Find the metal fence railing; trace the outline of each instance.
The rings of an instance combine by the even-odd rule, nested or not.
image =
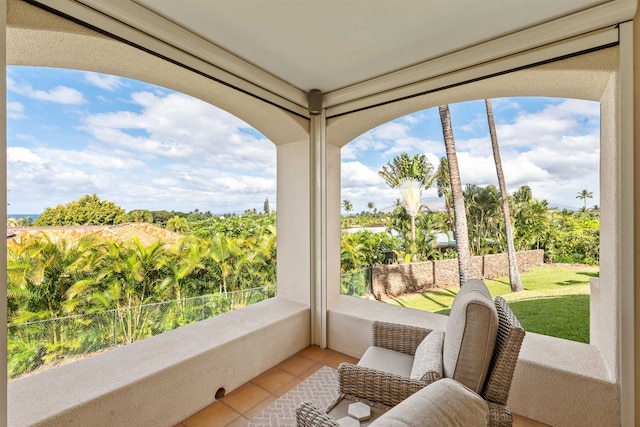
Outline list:
[[[89,354],[124,345],[168,331],[267,299],[275,295],[275,286],[216,294],[105,311],[101,312],[7,325],[8,375],[11,380],[32,372],[44,370],[56,366],[66,360],[85,356]]]
[[[364,296],[373,294],[372,283],[372,267],[368,267],[360,270],[355,270],[341,275],[341,294],[353,296]]]

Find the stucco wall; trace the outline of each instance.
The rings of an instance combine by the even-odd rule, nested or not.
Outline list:
[[[378,266],[373,266],[372,280],[374,296],[379,299],[385,296],[396,296],[410,292],[420,292],[432,289],[458,285],[458,259],[449,259],[407,264]],[[472,257],[473,271],[474,276],[485,279],[508,276],[508,262],[507,253]],[[524,273],[529,267],[542,265],[544,260],[544,250],[533,250],[520,252],[516,254],[519,271]]]

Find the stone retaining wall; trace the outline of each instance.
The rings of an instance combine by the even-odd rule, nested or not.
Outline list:
[[[372,283],[374,296],[379,300],[384,296],[390,296],[394,297],[405,293],[426,291],[432,289],[459,285],[458,259],[441,260],[407,264],[374,266],[372,270]],[[508,276],[508,259],[506,253],[472,257],[473,273],[474,277],[486,279]],[[516,253],[519,271],[523,272],[533,266],[543,265],[544,255],[544,250],[533,250]]]

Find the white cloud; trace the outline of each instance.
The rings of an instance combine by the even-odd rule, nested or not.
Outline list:
[[[83,128],[99,141],[108,145],[118,147],[149,158],[162,158],[192,162],[201,162],[214,169],[230,169],[239,168],[275,172],[275,147],[267,140],[249,131],[250,127],[238,118],[199,100],[180,94],[159,95],[148,92],[132,93],[132,101],[143,109],[139,112],[123,111],[91,115],[85,118]]]
[[[112,91],[124,85],[123,80],[119,77],[111,75],[100,74],[92,72],[86,72],[84,76],[86,81],[90,84],[99,88],[107,90]]]
[[[343,162],[341,166],[342,182],[343,188],[357,187],[358,186],[367,185],[382,186],[386,184],[383,178],[378,175],[377,171],[372,170],[370,167],[360,162]]]
[[[14,101],[12,102],[7,102],[6,106],[7,110],[7,117],[13,119],[25,119],[28,117],[24,113],[24,105],[19,102]]]
[[[342,147],[341,152],[342,159],[353,159],[357,158],[358,154],[369,150],[382,151],[387,147],[387,142],[376,138],[369,133],[367,133],[357,138],[348,144]]]
[[[102,154],[88,150],[78,151],[74,150],[52,149],[41,147],[33,149],[22,147],[7,147],[7,168],[8,188],[12,189],[10,197],[13,208],[25,213],[39,213],[46,207],[53,207],[76,199],[85,194],[96,193],[107,200],[117,200],[122,188],[144,175],[144,165],[137,161],[112,155]]]
[[[46,207],[53,207],[79,198],[84,194],[96,193],[103,199],[114,201],[127,210],[139,208],[158,209],[171,209],[189,211],[196,208],[217,212],[231,212],[253,208],[261,211],[265,196],[269,198],[275,207],[275,177],[259,177],[220,172],[206,167],[192,169],[183,165],[173,164],[156,169],[136,160],[126,158],[117,152],[112,156],[90,151],[78,151],[54,149],[30,149],[22,147],[8,147],[8,187],[12,190],[9,195],[13,208],[25,213],[39,213]],[[26,192],[16,190],[20,188],[27,188]]]
[[[71,105],[77,105],[85,103],[86,101],[82,93],[75,89],[65,86],[60,85],[48,90],[34,89],[29,83],[19,83],[7,76],[7,90],[33,99],[56,103]]]
[[[460,126],[460,130],[461,129],[465,131],[470,132],[478,131],[479,129],[483,129],[488,127],[487,117],[478,116],[464,125]]]
[[[374,149],[377,150],[383,150],[383,154],[389,158],[402,152],[412,152],[416,151],[425,153],[432,152],[442,149],[442,141],[437,141],[414,136],[412,126],[419,124],[411,115],[379,126],[351,143],[347,145],[347,150],[348,158],[357,158],[355,151]]]
[[[42,165],[45,161],[45,159],[35,153],[31,150],[23,147],[7,147],[7,163],[21,163]]]
[[[412,152],[429,153],[440,152],[444,150],[444,147],[442,141],[431,140],[410,136],[407,137],[396,139],[391,147],[383,153],[387,156],[392,157],[403,152]]]
[[[542,111],[531,113],[521,112],[513,123],[497,125],[497,133],[500,147],[509,147],[513,146],[520,147],[548,145],[555,147],[566,137],[583,133],[588,126],[598,130],[599,112],[599,104],[595,102],[568,99],[556,104],[549,104]],[[597,145],[599,139],[594,142]]]
[[[48,91],[40,90],[36,90],[30,93],[29,96],[35,99],[43,100],[45,101],[63,104],[70,104],[74,105],[81,104],[86,102],[81,92],[75,89],[63,86],[58,86]]]
[[[367,204],[372,201],[376,205],[378,209],[383,209],[392,203],[386,203],[390,200],[393,201],[400,196],[397,190],[390,188],[386,183],[383,178],[378,175],[377,171],[366,165],[361,162],[342,162],[341,168],[342,182],[341,194],[342,200],[347,199],[354,205],[354,211],[358,212],[367,209]]]
[[[55,159],[55,161],[70,165],[84,166],[100,170],[125,170],[134,171],[145,166],[141,161],[123,156],[116,156],[110,153],[109,155],[89,150],[70,150],[42,148],[38,150],[39,154],[48,159]]]
[[[378,127],[371,131],[372,138],[381,139],[393,140],[405,138],[409,136],[410,127],[406,124],[393,121],[394,122],[389,122]]]
[[[34,151],[21,147],[8,147],[7,152],[7,186],[12,191],[9,195],[11,203],[20,209],[43,204],[49,208],[75,199],[86,193],[91,193],[96,189],[92,181],[93,176],[77,169],[44,157]],[[44,209],[40,206],[36,211],[25,210],[21,213],[39,213]],[[78,194],[79,189],[85,190]]]

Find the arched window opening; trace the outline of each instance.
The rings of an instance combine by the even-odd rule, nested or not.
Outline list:
[[[8,227],[13,236],[8,242],[8,370],[12,379],[133,342],[275,296],[276,216],[276,149],[272,142],[238,118],[210,104],[184,94],[136,80],[85,71],[35,67],[7,67],[7,141]]]
[[[509,280],[505,226],[485,100],[456,103],[449,106],[461,183],[474,276],[485,279],[493,295],[505,295],[526,330],[585,343],[590,341],[589,309],[590,279],[599,275],[600,211],[600,106],[598,102],[564,98],[513,97],[492,99],[498,147],[508,196],[513,238],[524,292],[511,292]],[[407,307],[447,314],[458,286],[457,246],[448,159],[443,140],[443,125],[437,107],[410,114],[384,124],[360,136],[342,148],[341,241],[341,293],[374,298]]]

